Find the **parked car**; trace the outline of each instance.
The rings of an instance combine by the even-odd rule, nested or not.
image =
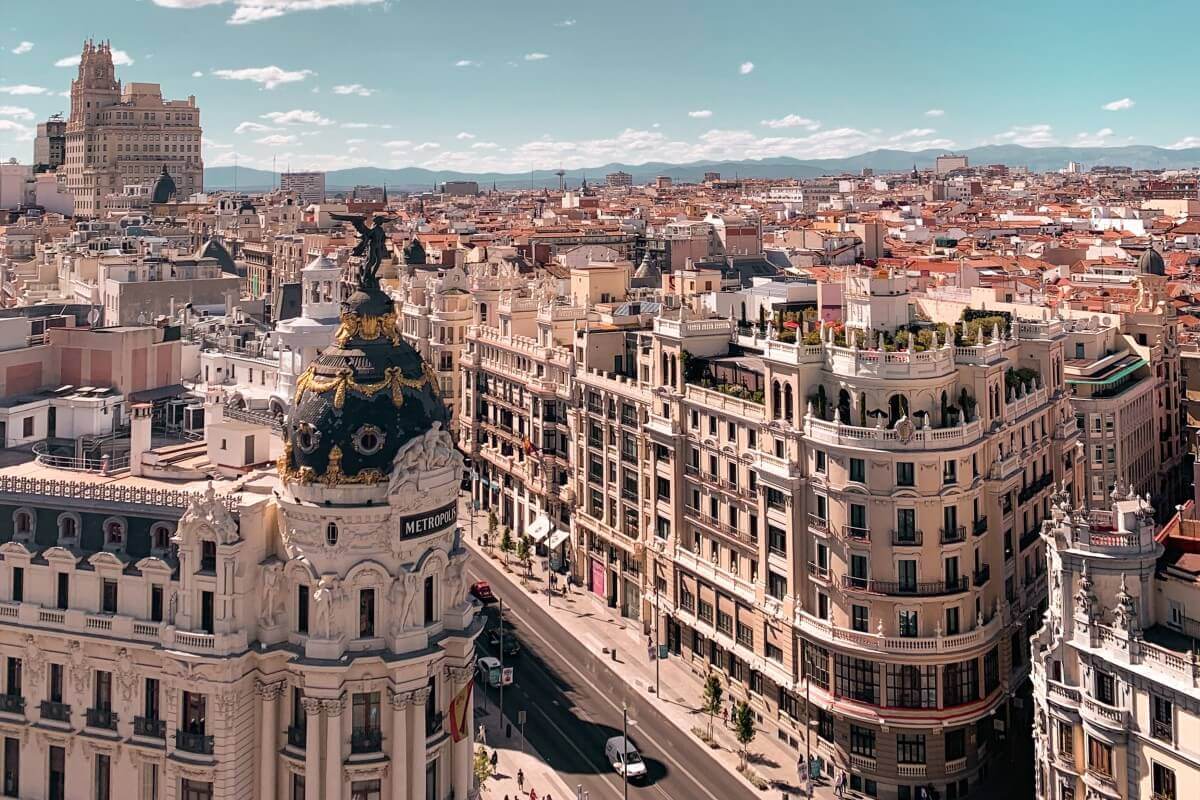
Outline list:
[[[487,581],[477,581],[470,587],[469,591],[470,595],[484,605],[488,605],[499,602],[497,597],[496,597]]]
[[[605,747],[605,756],[616,772],[625,776],[631,781],[643,778],[646,774],[646,766],[640,754],[631,741],[622,736],[616,736],[607,740]]]

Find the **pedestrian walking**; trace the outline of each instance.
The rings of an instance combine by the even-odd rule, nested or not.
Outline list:
[[[537,796],[535,790],[531,788],[529,795],[529,799],[532,800],[537,800]]]
[[[523,791],[524,778],[524,774],[522,769],[518,769],[517,775],[517,779],[518,787],[519,791]]]
[[[494,750],[491,755],[490,762],[493,772],[497,769],[498,761],[498,751]]]
[[[842,798],[844,793],[846,777],[844,771],[839,771],[835,783],[835,796],[838,798]]]

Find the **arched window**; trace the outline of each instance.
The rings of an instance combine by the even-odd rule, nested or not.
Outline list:
[[[151,530],[151,549],[157,551],[167,551],[170,547],[171,527],[165,523],[156,523]]]
[[[838,403],[838,418],[840,423],[846,425],[851,425],[851,406],[849,393],[845,389],[839,390]]]
[[[789,383],[784,385],[784,416],[786,420],[791,421],[794,419],[793,412],[793,394],[791,384]]]
[[[59,537],[61,541],[72,542],[77,539],[79,531],[79,522],[77,517],[73,514],[68,513],[60,515],[58,519],[58,525]]]
[[[125,540],[125,524],[121,519],[110,518],[105,521],[103,528],[104,534],[104,543],[106,547],[123,547]]]
[[[331,520],[327,525],[325,534],[327,545],[331,547],[337,545],[339,533],[337,524]]]
[[[14,513],[14,532],[20,536],[27,536],[33,534],[33,516],[28,510],[20,509]]]
[[[779,381],[772,381],[772,408],[773,418],[779,419],[781,415],[781,408],[782,404],[781,399],[781,389]]]
[[[908,416],[908,405],[907,398],[903,395],[896,394],[889,397],[889,427],[894,427],[897,421],[903,417]]]

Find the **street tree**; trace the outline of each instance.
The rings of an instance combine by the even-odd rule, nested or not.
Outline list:
[[[745,771],[748,755],[748,746],[756,736],[754,713],[747,702],[739,702],[734,706],[733,717],[735,737],[740,746],[739,754],[741,762],[741,768]]]
[[[723,689],[719,677],[714,672],[709,672],[705,680],[703,691],[703,703],[702,710],[709,715],[709,738],[712,739],[712,730],[713,716],[721,711],[721,707],[723,696]]]
[[[499,545],[501,550],[504,555],[504,561],[506,567],[508,564],[508,556],[513,547],[513,542],[510,530],[508,526],[504,526],[501,530],[500,541]]]
[[[473,764],[473,771],[476,782],[476,784],[482,786],[492,775],[492,767],[490,759],[485,746],[481,745],[476,748]]]
[[[531,554],[528,537],[522,536],[517,540],[516,553],[518,560],[522,565],[524,571],[524,575],[528,578]]]
[[[494,536],[499,522],[494,510],[489,510],[487,521],[487,543],[490,548],[494,543]]]

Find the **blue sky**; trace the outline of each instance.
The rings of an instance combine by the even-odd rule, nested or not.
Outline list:
[[[33,125],[52,112],[69,110],[65,94],[76,69],[67,63],[87,37],[108,38],[122,55],[120,79],[159,82],[171,99],[196,94],[204,128],[206,165],[269,166],[330,169],[364,165],[512,171],[631,162],[790,156],[809,158],[844,156],[879,147],[905,149],[969,147],[987,143],[1200,146],[1200,109],[1194,101],[1192,57],[1200,4],[1163,0],[1144,7],[1100,1],[906,2],[882,0],[854,3],[799,0],[611,0],[604,2],[509,0],[61,0],[51,5],[6,0],[0,23],[0,158],[30,161]]]

